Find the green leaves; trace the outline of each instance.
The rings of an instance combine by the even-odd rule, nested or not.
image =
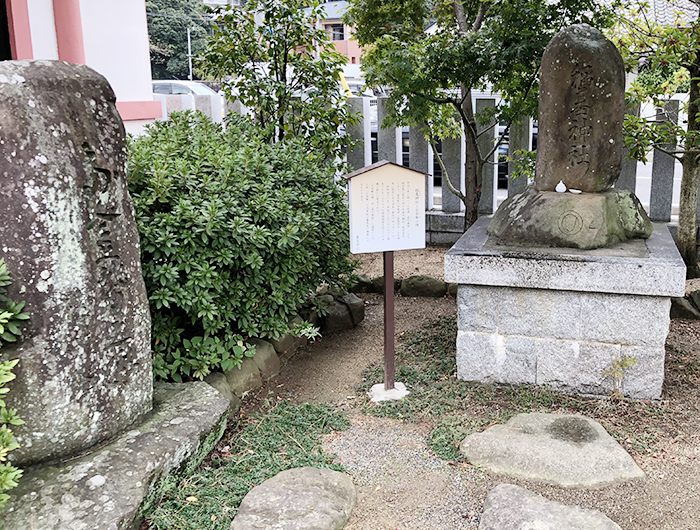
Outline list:
[[[12,370],[18,363],[20,359],[8,360],[3,360],[0,352],[0,511],[4,508],[9,496],[3,492],[15,487],[23,472],[6,462],[9,452],[19,447],[8,425],[20,425],[24,424],[17,414],[16,409],[6,409],[5,397],[10,391],[5,385],[16,378]],[[0,258],[0,302],[4,304],[4,308],[0,304],[0,349],[9,342],[16,342],[17,338],[21,336],[21,324],[30,318],[29,313],[21,313],[26,303],[22,302],[16,303],[8,298],[6,288],[11,282],[9,272],[3,258]]]
[[[632,106],[651,101],[657,108],[664,108],[667,102],[678,92],[688,92],[693,82],[697,85],[697,78],[693,79],[691,71],[700,72],[696,50],[700,47],[700,27],[697,20],[691,21],[681,18],[675,24],[659,25],[648,15],[649,7],[646,2],[632,1],[618,17],[616,25],[609,31],[609,36],[619,48],[629,71],[639,70],[639,76],[632,82],[627,94],[628,105]],[[626,147],[630,148],[630,157],[646,162],[648,153],[654,147],[671,150],[670,154],[682,161],[684,152],[697,149],[696,137],[697,131],[692,127],[686,128],[653,121],[627,114],[624,125]],[[688,113],[690,103],[684,103],[681,110]]]
[[[208,76],[223,80],[223,90],[229,100],[238,100],[252,111],[251,121],[257,125],[265,141],[274,143],[293,136],[303,147],[307,155],[325,163],[342,167],[342,150],[350,145],[350,136],[343,134],[342,128],[354,123],[356,119],[344,103],[345,94],[340,84],[339,76],[347,59],[335,51],[327,32],[315,22],[324,18],[319,2],[307,2],[300,0],[250,0],[243,6],[230,6],[216,11],[217,28],[198,66]]]
[[[131,140],[128,176],[141,242],[142,266],[152,312],[154,371],[157,378],[183,380],[205,377],[211,370],[228,370],[239,364],[248,351],[244,345],[244,338],[277,336],[288,331],[287,323],[309,293],[323,282],[333,283],[353,269],[349,262],[348,217],[342,190],[334,183],[334,170],[307,152],[305,142],[291,137],[271,145],[249,121],[231,115],[225,129],[197,113],[175,113],[170,120],[153,124],[146,135]],[[167,194],[160,184],[167,181]]]
[[[4,259],[0,257],[0,302],[4,302],[5,307],[0,307],[0,347],[2,347],[3,343],[16,342],[17,338],[21,336],[21,332],[20,325],[31,317],[28,313],[21,313],[25,305],[25,302],[16,303],[7,298],[5,287],[10,284],[10,277]]]
[[[358,0],[353,2],[346,16],[346,22],[356,26],[355,36],[364,47],[363,66],[369,86],[384,85],[394,88],[390,100],[397,124],[420,124],[430,120],[439,126],[446,121],[455,122],[455,112],[465,91],[486,89],[500,94],[507,104],[498,108],[497,119],[511,120],[522,115],[537,115],[537,74],[543,50],[556,32],[567,25],[585,22],[601,28],[611,25],[611,10],[591,0],[571,0],[556,2],[541,0],[510,0],[506,2],[432,2],[417,0]],[[450,115],[438,115],[438,107],[449,106]],[[460,4],[464,15],[455,10],[455,4]],[[435,22],[431,33],[423,30]]]

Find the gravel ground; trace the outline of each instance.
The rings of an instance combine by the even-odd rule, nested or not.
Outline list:
[[[424,443],[431,425],[406,423],[396,420],[359,416],[351,416],[351,429],[326,440],[325,449],[338,455],[338,459],[352,475],[358,490],[358,503],[345,530],[372,530],[419,529],[449,530],[469,527],[469,523],[475,522],[479,507],[479,500],[469,494],[469,486],[463,482],[466,477],[457,467],[435,457]]]
[[[417,275],[424,275],[439,279],[444,279],[444,254],[450,249],[447,247],[428,247],[423,249],[396,251],[394,255],[394,276],[402,279]],[[371,278],[383,276],[383,252],[355,255],[351,257],[360,259],[361,265],[360,273],[367,275]]]

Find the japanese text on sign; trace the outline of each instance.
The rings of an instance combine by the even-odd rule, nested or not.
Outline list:
[[[425,248],[425,177],[419,173],[393,168],[379,176],[370,172],[352,178],[349,182],[351,252],[360,253]]]

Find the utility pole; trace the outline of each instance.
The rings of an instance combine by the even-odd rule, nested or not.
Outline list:
[[[191,40],[191,32],[189,27],[187,30],[188,53],[189,75],[189,80],[191,81],[193,80],[192,65],[192,61]]]

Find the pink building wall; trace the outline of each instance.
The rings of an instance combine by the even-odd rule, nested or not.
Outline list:
[[[153,101],[145,8],[145,0],[121,0],[117,2],[110,0],[4,0],[7,9],[12,59],[57,59],[77,64],[86,64],[105,76],[112,86],[117,97],[117,107],[128,131],[135,132],[145,124],[161,116],[161,103]]]

